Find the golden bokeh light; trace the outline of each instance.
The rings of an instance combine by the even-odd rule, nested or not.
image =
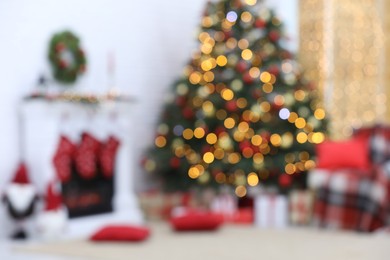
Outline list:
[[[228,155],[228,161],[230,164],[234,164],[238,163],[241,159],[241,157],[239,153],[232,153]]]
[[[214,144],[216,143],[218,139],[216,134],[212,133],[210,133],[206,136],[206,140],[208,144]]]
[[[294,96],[296,100],[301,101],[303,101],[305,99],[306,95],[305,91],[301,90],[298,90],[294,92]]]
[[[308,138],[307,134],[303,132],[299,132],[301,133],[298,133],[296,138],[299,144],[300,143],[302,144],[307,142]]]
[[[257,153],[253,155],[253,159],[254,163],[259,164],[263,163],[264,161],[264,155],[261,153]]]
[[[295,123],[295,122],[298,118],[298,114],[294,112],[290,112],[290,114],[288,120],[290,123]]]
[[[184,130],[182,134],[184,139],[189,140],[193,138],[193,131],[190,129],[188,128]]]
[[[282,139],[280,135],[278,134],[272,134],[270,138],[270,143],[271,141],[272,145],[277,147],[281,145]]]
[[[196,179],[201,175],[199,169],[196,167],[191,167],[188,171],[188,176],[192,179]]]
[[[246,49],[249,47],[249,41],[246,39],[242,39],[238,41],[238,46],[241,50]]]
[[[312,142],[316,144],[320,144],[320,143],[324,142],[325,138],[325,135],[324,134],[320,132],[316,132],[315,134],[314,132],[311,138]]]
[[[203,75],[203,79],[207,82],[212,82],[214,80],[215,76],[213,72],[212,71],[208,71]]]
[[[247,193],[247,190],[245,186],[239,185],[241,186],[237,186],[235,190],[235,192],[236,196],[240,197],[244,197]]]
[[[216,174],[215,179],[217,183],[222,184],[226,183],[226,175],[224,173],[220,172]]]
[[[247,132],[249,129],[249,124],[246,122],[240,122],[238,126],[238,130],[243,133]]]
[[[263,84],[262,88],[265,93],[271,93],[273,90],[273,85],[269,83],[264,83],[266,84]]]
[[[299,129],[303,129],[306,125],[306,121],[305,119],[300,117],[301,118],[297,118],[295,121],[295,126]]]
[[[257,1],[258,0],[245,0],[245,3],[252,6],[255,5],[256,5]]]
[[[251,142],[254,146],[258,146],[261,145],[261,144],[263,140],[261,136],[259,135],[255,135],[251,138]]]
[[[218,149],[215,149],[214,153],[214,157],[219,160],[222,160],[224,158],[225,154],[224,150],[220,148],[216,148]]]
[[[260,75],[260,69],[256,67],[252,67],[249,71],[249,75],[253,78],[254,78],[254,79],[259,77]]]
[[[167,142],[165,137],[163,136],[158,136],[155,140],[155,145],[160,148],[162,148],[166,145],[166,141]]]
[[[204,162],[209,164],[213,162],[214,160],[214,154],[210,152],[206,152],[203,156],[203,160]]]
[[[194,132],[194,136],[199,139],[203,138],[205,135],[205,130],[203,128],[199,127],[195,129]]]
[[[241,19],[242,21],[247,23],[251,22],[251,21],[253,17],[250,12],[246,11],[241,14]]]
[[[290,163],[286,165],[285,168],[285,172],[290,175],[295,173],[296,171],[296,166],[294,164]]]
[[[200,82],[202,78],[202,74],[199,72],[194,72],[190,74],[189,79],[190,83],[194,85],[199,84],[199,82]]]
[[[269,83],[271,80],[271,74],[269,72],[265,71],[263,72],[262,72],[260,76],[260,80],[264,83]]]
[[[224,100],[228,101],[233,99],[234,97],[234,92],[230,89],[224,89],[221,91],[221,95]]]
[[[251,148],[247,147],[243,149],[242,154],[245,158],[249,158],[248,159],[252,157],[254,152],[253,151]]]
[[[227,117],[227,113],[226,110],[222,109],[220,109],[216,112],[216,116],[218,120],[223,120]]]
[[[248,103],[246,99],[244,98],[239,98],[236,103],[238,107],[242,109],[246,107]]]
[[[226,57],[227,56],[221,55],[219,55],[216,60],[217,65],[221,67],[225,66],[226,65],[228,61]]]
[[[242,58],[245,60],[250,60],[253,56],[253,55],[252,51],[248,49],[244,49],[241,54]]]
[[[229,117],[225,119],[224,122],[224,126],[229,129],[231,129],[235,126],[235,122],[236,123],[234,119],[230,117]]]
[[[324,109],[319,108],[315,110],[314,115],[316,119],[321,120],[325,118],[326,114]]]
[[[254,186],[258,185],[259,181],[259,177],[258,176],[255,172],[251,172],[248,176],[247,178],[247,182],[249,186]]]

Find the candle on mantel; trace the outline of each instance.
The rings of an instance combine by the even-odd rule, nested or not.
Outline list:
[[[118,92],[115,85],[115,56],[114,51],[110,51],[108,52],[107,61],[107,65],[108,83],[108,96],[110,97],[114,97],[118,96]]]

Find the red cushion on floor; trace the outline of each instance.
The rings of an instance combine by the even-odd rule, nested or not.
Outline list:
[[[370,168],[369,150],[368,141],[366,138],[354,138],[349,140],[343,141],[327,141],[316,146],[317,155],[317,167],[327,169],[350,168],[365,170]]]
[[[177,231],[200,231],[215,230],[219,228],[223,222],[223,215],[214,213],[207,211],[187,211],[180,215],[171,217],[170,221],[173,228]]]
[[[142,241],[148,238],[150,234],[150,230],[146,227],[126,225],[110,225],[102,228],[95,232],[90,238],[91,241]]]

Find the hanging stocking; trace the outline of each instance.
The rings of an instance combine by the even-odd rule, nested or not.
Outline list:
[[[71,167],[72,159],[73,159],[76,148],[74,144],[66,137],[61,135],[60,140],[58,146],[53,159],[53,163],[56,171],[57,176],[61,182],[65,183],[66,182],[70,180],[71,176]]]
[[[117,151],[120,144],[120,142],[116,137],[112,136],[111,135],[105,144],[103,144],[103,145],[99,155],[99,160],[103,175],[107,178],[112,178],[114,170],[114,166],[115,164]]]
[[[83,133],[81,143],[77,149],[75,158],[76,168],[80,176],[85,179],[93,179],[96,175],[96,166],[98,154],[101,146],[100,142],[89,133]]]

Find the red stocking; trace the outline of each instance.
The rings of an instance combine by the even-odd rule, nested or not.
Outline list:
[[[83,133],[81,143],[77,149],[75,158],[76,168],[81,177],[85,179],[91,179],[95,177],[96,173],[96,169],[97,157],[101,146],[100,142],[89,133]]]
[[[67,137],[61,135],[60,140],[58,146],[53,159],[53,162],[57,175],[61,182],[66,183],[64,182],[70,181],[69,180],[71,176],[71,165],[72,159],[74,155],[76,147],[75,146]]]
[[[101,166],[103,175],[107,178],[112,178],[113,174],[117,151],[120,144],[120,141],[116,138],[112,136],[111,135],[105,144],[103,144],[103,145],[99,155],[100,165]]]

